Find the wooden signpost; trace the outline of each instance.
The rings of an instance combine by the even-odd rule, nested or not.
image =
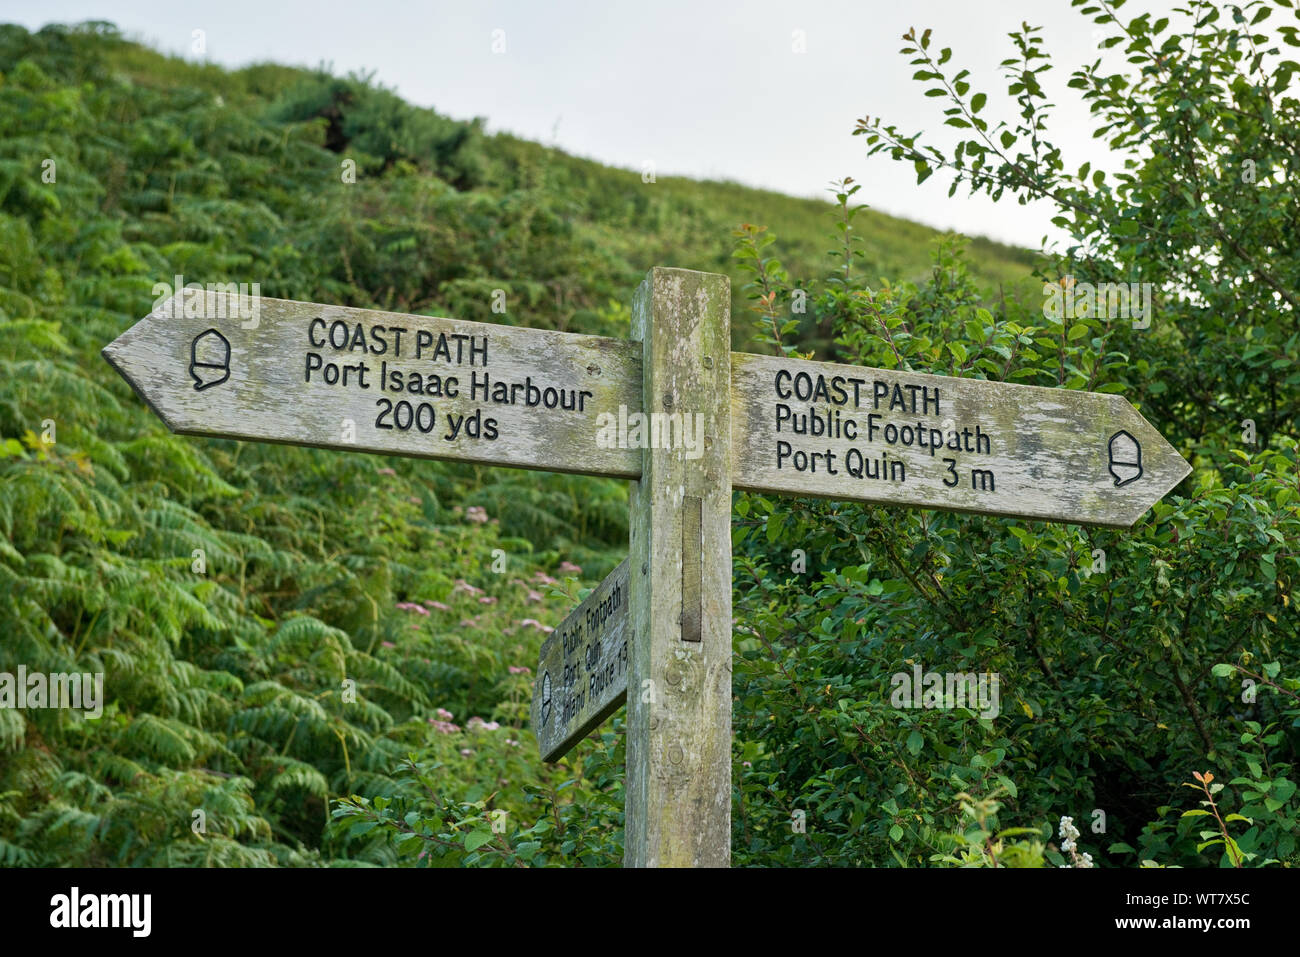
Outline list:
[[[631,479],[629,556],[544,641],[535,680],[532,721],[543,760],[557,760],[626,701],[628,705],[625,864],[633,866],[727,866],[730,840],[731,606],[730,505],[734,489],[1127,528],[1191,471],[1180,455],[1122,397],[729,352],[730,282],[720,275],[656,267],[636,291],[631,339],[625,340],[263,298],[255,321],[240,321],[221,293],[208,293],[199,305],[176,296],[106,346],[104,355],[175,432],[617,477]]]
[[[644,443],[642,473],[630,493],[630,557],[632,569],[632,657],[629,678],[624,862],[631,866],[727,866],[730,854],[732,590],[730,516],[730,288],[726,276],[657,267],[638,288],[632,307],[633,338],[642,341],[644,411],[662,426]],[[702,425],[694,451],[682,439],[694,432],[687,423]],[[683,425],[676,437],[665,427],[675,415]]]
[[[201,311],[172,298],[102,350],[105,357],[175,433],[191,434],[629,478],[640,475],[640,451],[597,446],[592,423],[602,414],[641,408],[640,350],[635,343],[611,338],[262,298],[256,324],[209,316],[234,316],[237,311],[225,293],[208,293]]]
[[[783,493],[1090,525],[1127,528],[1190,472],[1190,467],[1128,401],[1120,396],[736,353],[732,355],[733,445],[732,487],[749,491]]]
[[[567,616],[544,641],[539,656],[531,717],[543,761],[555,761],[620,707],[626,701],[630,634],[628,625],[630,598],[629,563],[626,559]]]

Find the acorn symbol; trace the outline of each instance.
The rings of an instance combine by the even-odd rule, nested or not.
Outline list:
[[[211,328],[196,336],[192,343],[189,372],[195,381],[194,389],[199,391],[225,382],[229,377],[230,345],[227,339],[217,329]]]
[[[551,680],[549,671],[543,673],[541,692],[540,727],[545,728],[548,722],[552,707],[552,695]]]
[[[1109,471],[1115,480],[1115,487],[1121,487],[1130,483],[1141,477],[1143,473],[1140,444],[1131,434],[1124,430],[1120,430],[1109,439]]]

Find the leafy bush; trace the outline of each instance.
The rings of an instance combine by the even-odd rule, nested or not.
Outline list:
[[[1300,475],[1291,423],[1297,394],[1296,263],[1280,230],[1294,204],[1297,100],[1284,94],[1293,68],[1237,15],[1228,27],[1208,4],[1193,4],[1195,27],[1156,41],[1167,21],[1115,20],[1116,3],[1091,9],[1140,71],[1135,79],[1084,68],[1073,76],[1127,168],[1113,188],[1085,166],[1072,178],[1049,137],[1039,77],[1049,60],[1033,27],[1011,35],[1018,55],[1004,63],[1020,118],[1011,126],[978,116],[991,103],[947,64],[953,53],[932,48],[929,29],[904,38],[918,78],[951,101],[947,124],[973,132],[948,154],[875,119],[858,124],[871,149],[914,164],[920,183],[940,169],[978,192],[1055,201],[1076,243],[1042,267],[1045,298],[1058,282],[1143,279],[1159,289],[1155,320],[1148,330],[1093,314],[1055,315],[1041,301],[989,300],[971,280],[954,239],[939,244],[927,283],[871,284],[862,269],[850,180],[837,185],[840,265],[819,284],[789,277],[757,226],[737,233],[762,341],[787,354],[799,352],[790,317],[795,290],[807,290],[812,322],[832,321],[843,360],[873,366],[1123,394],[1196,465],[1193,476],[1125,533],[739,494],[736,556],[738,808],[734,843],[738,863],[904,864],[975,859],[952,851],[943,820],[1000,792],[1000,813],[1051,836],[1050,820],[1078,815],[1090,825],[1081,839],[1099,863],[1192,865],[1296,864],[1292,780],[1300,713],[1263,694],[1245,709],[1215,676],[1238,654],[1268,663],[1267,679],[1296,672],[1297,620],[1290,601],[1300,566]],[[967,709],[905,711],[889,706],[888,677],[915,665],[1000,676],[1003,711],[991,721]],[[1197,819],[1169,816],[1184,801],[1178,783],[1207,764],[1231,783],[1222,798],[1243,834],[1196,833]],[[1260,178],[1247,184],[1235,174],[1241,156],[1259,156]],[[807,833],[790,833],[796,811]],[[1051,843],[1047,859],[1067,863]],[[1279,31],[1294,46],[1295,27]]]
[[[394,93],[374,84],[372,75],[355,75],[345,79],[322,73],[305,79],[287,91],[271,109],[272,118],[278,122],[324,121],[323,146],[338,154],[353,153],[368,160],[364,166],[383,173],[400,161],[430,169],[458,189],[470,189],[482,180],[482,120],[462,123],[438,115],[433,111],[409,106]]]

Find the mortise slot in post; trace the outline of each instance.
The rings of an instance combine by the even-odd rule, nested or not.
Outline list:
[[[695,642],[702,641],[702,570],[701,563],[702,541],[702,499],[698,497],[686,497],[683,502],[682,529],[682,621],[681,640]]]

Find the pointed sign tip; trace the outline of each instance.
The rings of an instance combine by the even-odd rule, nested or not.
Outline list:
[[[121,377],[162,422],[170,432],[177,433],[178,429],[174,417],[151,396],[128,367],[129,347],[122,342],[130,331],[128,330],[101,349],[101,356]]]
[[[1131,529],[1159,503],[1165,499],[1175,488],[1193,472],[1192,466],[1171,445],[1170,450],[1181,465],[1181,468],[1177,468],[1174,475],[1151,501],[1137,509],[1123,519],[1121,524],[1107,526],[1119,529]]]
[[[120,355],[119,338],[109,343],[101,349],[101,355],[106,362],[116,371],[125,378],[127,378],[121,364],[117,361]]]

